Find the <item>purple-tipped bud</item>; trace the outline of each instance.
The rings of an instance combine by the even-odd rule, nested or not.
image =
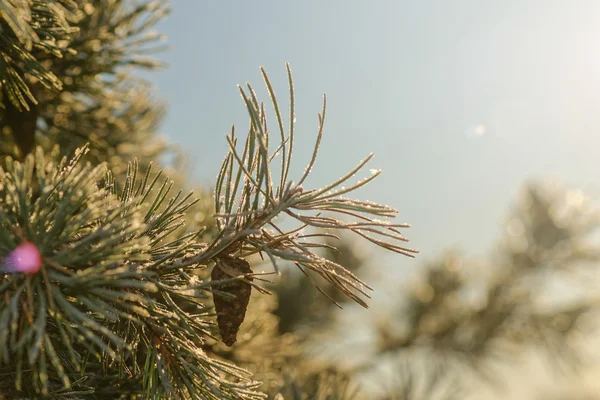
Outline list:
[[[30,242],[23,242],[14,249],[3,261],[2,266],[2,271],[7,272],[15,273],[22,272],[31,275],[35,274],[40,270],[42,263],[41,255],[36,245]]]

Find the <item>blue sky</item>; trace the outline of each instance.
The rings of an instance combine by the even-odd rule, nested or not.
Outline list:
[[[170,50],[160,56],[170,67],[151,75],[161,97],[169,103],[169,113],[160,131],[193,155],[193,177],[199,182],[211,186],[226,150],[225,135],[233,124],[245,131],[248,121],[236,85],[250,81],[264,95],[258,66],[265,66],[282,103],[286,98],[285,62],[290,62],[294,73],[297,102],[296,176],[300,175],[308,161],[316,133],[322,93],[327,92],[328,108],[321,154],[309,185],[322,185],[346,172],[371,151],[376,154],[369,167],[385,171],[374,183],[359,193],[361,198],[390,204],[400,210],[399,219],[414,226],[405,232],[424,259],[434,257],[445,247],[456,245],[473,254],[483,254],[500,232],[500,224],[521,183],[529,179],[554,178],[597,196],[600,180],[600,2],[536,0],[386,1],[371,2],[347,0],[289,2],[175,1],[172,14],[157,27],[169,37]],[[389,261],[404,266],[413,262],[398,256]]]

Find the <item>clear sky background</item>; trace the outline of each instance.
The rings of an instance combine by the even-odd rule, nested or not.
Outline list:
[[[296,178],[304,171],[317,131],[317,116],[323,91],[329,98],[323,145],[310,185],[323,185],[346,172],[371,151],[376,154],[369,167],[383,169],[383,175],[359,194],[361,198],[390,204],[400,210],[399,219],[414,226],[405,232],[424,259],[434,257],[444,248],[455,244],[473,254],[483,254],[498,236],[502,220],[523,181],[552,177],[594,195],[600,194],[600,2],[594,0],[570,2],[560,0],[360,1],[174,1],[172,14],[157,27],[169,37],[170,50],[159,57],[170,64],[166,70],[150,75],[161,97],[169,101],[169,113],[160,131],[193,155],[193,176],[198,182],[211,186],[226,151],[225,135],[233,124],[245,132],[248,118],[235,84],[250,82],[264,94],[258,66],[266,67],[281,101],[287,106],[286,62],[291,62],[297,96],[297,130]],[[399,256],[390,260],[401,266],[413,263]]]

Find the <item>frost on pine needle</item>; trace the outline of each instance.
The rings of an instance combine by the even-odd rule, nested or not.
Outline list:
[[[290,93],[289,127],[285,129],[281,110],[270,81],[265,71],[261,69],[275,115],[279,134],[279,143],[273,151],[271,132],[267,125],[265,105],[259,101],[251,85],[238,88],[250,116],[250,125],[248,133],[242,146],[233,128],[227,138],[229,152],[223,163],[217,178],[215,193],[215,205],[219,235],[207,250],[207,259],[220,254],[228,255],[238,251],[243,258],[256,253],[266,254],[278,272],[277,260],[291,261],[304,273],[310,270],[318,274],[361,305],[368,306],[360,296],[370,297],[367,292],[371,288],[342,266],[318,255],[313,249],[325,246],[309,240],[327,237],[327,233],[307,235],[303,233],[307,226],[332,231],[339,230],[350,231],[383,248],[412,258],[417,251],[403,245],[407,240],[400,232],[399,228],[408,228],[408,224],[391,222],[398,212],[393,208],[372,202],[356,200],[345,196],[368,183],[378,176],[381,171],[372,169],[370,176],[354,183],[350,180],[373,158],[372,153],[346,174],[323,188],[307,189],[302,186],[311,173],[317,157],[323,133],[326,108],[325,95],[322,110],[318,115],[318,133],[311,159],[303,174],[296,183],[289,176],[294,140],[294,94],[291,70],[287,64]],[[300,228],[285,231],[273,221],[282,212],[300,223]],[[280,153],[280,165],[275,167],[274,159]]]
[[[171,398],[192,390],[199,395],[230,399],[260,399],[265,397],[257,390],[260,383],[251,380],[249,372],[232,364],[210,357],[202,351],[203,342],[214,333],[208,307],[203,304],[197,290],[188,290],[186,283],[197,283],[185,270],[172,269],[172,260],[207,248],[197,240],[200,231],[174,238],[168,236],[181,224],[186,212],[196,201],[180,192],[169,198],[172,183],[168,178],[161,182],[161,173],[152,174],[151,169],[139,176],[137,160],[131,164],[124,185],[119,185],[105,165],[80,165],[87,147],[77,152],[70,162],[65,158],[57,163],[38,148],[35,157],[30,154],[23,163],[8,158],[0,171],[0,258],[11,260],[22,253],[22,242],[38,248],[41,261],[36,275],[0,273],[0,371],[25,377],[24,382],[31,382],[35,393],[46,395],[79,384],[72,378],[76,375],[88,376],[86,383],[93,387],[112,386],[107,377],[94,374],[86,375],[86,371],[119,368],[125,371],[122,379],[129,380],[157,398]],[[30,376],[30,365],[49,373]],[[15,383],[17,391],[25,389],[19,381]],[[193,382],[190,387],[180,381]]]

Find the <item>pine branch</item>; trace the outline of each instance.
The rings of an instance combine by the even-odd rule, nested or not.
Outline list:
[[[253,254],[266,254],[276,267],[279,260],[293,261],[299,268],[316,272],[357,303],[367,306],[359,296],[370,288],[346,268],[313,252],[312,248],[331,247],[314,241],[314,237],[328,238],[329,234],[306,235],[301,231],[307,226],[351,231],[392,251],[411,256],[416,252],[393,242],[406,240],[397,229],[409,225],[374,219],[392,217],[397,213],[391,207],[348,199],[341,196],[367,183],[372,177],[344,189],[337,189],[366,164],[367,159],[345,176],[322,189],[308,190],[284,178],[276,189],[270,165],[276,158],[269,149],[266,114],[250,88],[251,97],[241,91],[252,121],[243,155],[238,154],[234,133],[227,138],[231,148],[218,178],[215,199],[217,235],[209,244],[201,241],[202,230],[178,235],[188,212],[198,201],[180,191],[170,196],[174,183],[148,168],[142,177],[137,160],[129,165],[123,183],[103,164],[81,164],[90,148],[80,149],[72,160],[54,161],[59,153],[47,158],[40,147],[22,163],[6,158],[6,169],[0,170],[0,253],[9,254],[22,242],[31,242],[39,249],[42,264],[39,274],[5,274],[0,281],[0,296],[4,297],[0,313],[0,366],[13,366],[15,390],[50,396],[59,381],[65,390],[78,390],[72,377],[88,377],[85,384],[96,389],[106,377],[119,376],[131,382],[133,392],[149,398],[263,399],[259,382],[251,380],[249,371],[205,353],[206,340],[217,335],[213,311],[207,304],[209,294],[235,298],[231,283],[251,284],[258,292],[268,292],[250,280],[260,280],[260,274],[236,272],[234,266]],[[214,264],[228,277],[205,282],[194,275]],[[273,222],[282,212],[301,222],[300,228],[284,231]],[[286,162],[281,164],[280,175],[286,176],[292,154],[291,137],[285,137],[279,149],[286,151]],[[323,127],[324,108],[313,158],[300,182],[305,180],[314,164]],[[354,217],[354,222],[320,215],[322,211]]]
[[[43,257],[42,273],[31,277],[23,275],[7,275],[3,277],[0,292],[4,297],[4,306],[0,308],[0,332],[3,336],[0,357],[3,364],[15,366],[16,390],[30,390],[49,396],[53,380],[59,378],[65,388],[71,387],[72,373],[87,374],[88,358],[97,359],[106,369],[121,368],[133,375],[143,375],[147,396],[170,396],[187,391],[193,396],[210,396],[214,398],[263,398],[255,389],[260,384],[247,381],[248,373],[230,364],[208,358],[200,349],[204,337],[211,335],[208,309],[201,307],[194,313],[182,311],[172,299],[180,297],[200,305],[193,295],[186,296],[163,283],[157,284],[152,281],[153,271],[144,268],[144,263],[152,261],[166,247],[152,240],[157,232],[173,223],[191,202],[171,200],[161,213],[157,211],[168,190],[159,190],[155,197],[150,196],[153,185],[138,187],[138,194],[133,196],[128,186],[121,192],[98,188],[97,183],[107,168],[103,165],[79,167],[78,162],[85,152],[80,152],[70,164],[64,159],[56,166],[46,161],[42,152],[38,150],[36,164],[40,167],[33,176],[33,156],[28,157],[25,164],[7,160],[7,171],[1,170],[2,182],[0,216],[0,248],[5,252],[25,237],[36,243]],[[242,383],[224,381],[222,374],[233,376]],[[39,193],[32,193],[32,180],[38,181]],[[181,246],[172,245],[172,250],[180,254]],[[129,182],[135,187],[133,175]],[[156,256],[152,248],[160,250]]]
[[[346,175],[322,189],[306,190],[300,185],[286,179],[293,150],[293,119],[290,124],[289,135],[281,134],[282,142],[274,152],[287,151],[287,155],[283,157],[279,172],[281,178],[279,186],[274,186],[273,172],[270,165],[275,158],[269,148],[269,133],[264,106],[260,106],[252,88],[249,84],[250,97],[240,86],[240,92],[250,115],[250,128],[241,154],[236,148],[235,129],[227,138],[230,149],[218,176],[215,191],[215,205],[219,236],[200,254],[187,260],[177,260],[171,266],[177,268],[196,263],[204,263],[215,257],[230,255],[236,252],[245,257],[258,253],[265,254],[272,261],[274,268],[278,271],[277,259],[291,261],[300,268],[314,271],[364,308],[368,305],[359,295],[368,296],[369,286],[341,265],[326,259],[311,250],[311,244],[303,233],[303,228],[312,227],[351,231],[385,249],[412,257],[417,251],[394,243],[407,241],[397,229],[410,226],[376,219],[370,216],[382,218],[394,217],[397,211],[390,207],[374,203],[349,199],[341,196],[364,185],[377,176],[380,171],[373,172],[372,176],[348,187],[340,189],[343,184],[363,168],[372,156],[364,160]],[[303,224],[299,228],[285,232],[273,222],[274,218],[283,212]],[[326,102],[319,117],[319,131],[312,159],[299,182],[303,182],[309,175],[318,153],[323,127]],[[281,113],[269,80],[263,69],[263,75],[271,97],[280,128],[282,129]],[[322,212],[354,217],[355,222],[345,222],[341,219],[321,216]],[[288,76],[290,84],[290,114],[294,116],[293,87],[291,72],[288,65]]]
[[[60,90],[62,85],[59,79],[51,70],[44,66],[42,54],[50,55],[54,57],[62,57],[67,50],[65,43],[71,39],[79,30],[71,25],[79,19],[75,3],[71,1],[5,0],[0,5],[0,69],[0,79],[4,93],[16,109],[20,111],[28,111],[30,107],[29,103],[38,104],[35,96],[31,93],[26,75],[46,88],[53,90]]]
[[[134,68],[159,68],[161,64],[146,56],[161,49],[157,44],[163,37],[148,30],[170,10],[159,1],[133,3],[126,1],[96,2],[88,0],[34,1],[12,0],[4,5],[7,12],[0,14],[0,22],[19,20],[20,26],[4,25],[7,35],[0,35],[0,77],[3,84],[4,97],[0,99],[0,114],[0,131],[6,126],[11,127],[22,158],[31,147],[32,137],[48,151],[57,143],[64,154],[69,154],[89,142],[91,151],[85,157],[94,163],[108,161],[119,176],[118,164],[124,165],[135,156],[135,150],[143,150],[152,160],[171,148],[154,137],[154,131],[164,112],[164,106],[151,98],[147,83],[129,77],[126,70]],[[1,144],[0,149],[5,155],[17,155],[9,141]],[[32,128],[25,131],[17,121],[24,121]],[[17,109],[13,113],[7,103]]]

